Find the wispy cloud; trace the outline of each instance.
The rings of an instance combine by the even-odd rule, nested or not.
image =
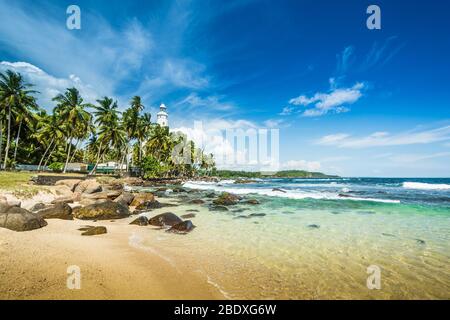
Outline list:
[[[49,109],[48,107],[54,104],[52,100],[53,97],[62,92],[67,88],[72,87],[77,87],[84,98],[86,102],[93,103],[100,97],[94,88],[86,84],[78,77],[72,74],[65,78],[58,78],[51,75],[39,68],[31,64],[24,62],[12,62],[2,61],[0,64],[0,72],[3,71],[10,70],[21,73],[28,83],[35,85],[33,89],[39,92],[36,96],[39,105],[45,108]]]
[[[364,88],[364,83],[358,83],[348,88],[333,88],[327,93],[318,92],[312,96],[308,97],[305,94],[289,100],[289,106],[285,107],[280,115],[287,115],[296,112],[301,112],[304,117],[321,116],[331,112],[338,113],[348,112],[350,110],[348,106],[358,101],[363,96],[362,91]],[[295,107],[303,107],[308,107],[312,106],[314,107],[304,111]],[[331,86],[333,87],[333,79],[330,79]]]
[[[447,141],[450,140],[450,126],[444,126],[438,128],[419,131],[412,131],[396,134],[391,134],[387,132],[376,132],[367,136],[359,137],[353,137],[349,134],[343,133],[339,133],[325,136],[316,141],[316,144],[334,146],[341,148],[363,148],[370,147],[393,146],[421,144],[427,144],[437,142]]]

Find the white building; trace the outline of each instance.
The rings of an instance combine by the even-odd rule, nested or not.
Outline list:
[[[157,114],[157,122],[160,126],[164,127],[168,127],[168,114],[166,111],[167,107],[163,104],[160,105],[160,110]]]

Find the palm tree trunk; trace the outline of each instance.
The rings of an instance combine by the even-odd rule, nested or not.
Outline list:
[[[3,144],[3,120],[0,120],[0,171],[1,169],[2,152],[3,150],[2,151]]]
[[[64,168],[63,173],[66,173],[67,168],[69,161],[70,155],[72,144],[72,137],[70,137],[69,141],[69,145],[67,155],[66,162]]]
[[[38,166],[38,171],[42,170],[41,169],[42,162],[43,162],[54,141],[54,137],[53,137],[50,143],[46,149],[44,154],[41,159]]]
[[[11,125],[11,107],[12,106],[8,105],[8,123],[7,140],[5,150],[4,169],[5,171],[6,169],[8,159],[8,155],[10,144]]]
[[[16,160],[18,145],[20,137],[20,135],[22,124],[22,120],[20,120],[18,131],[15,144],[14,156],[13,158],[15,163]]]
[[[48,162],[51,158],[51,157],[53,154],[57,146],[57,143],[55,143],[50,153],[43,166],[46,167],[48,163]]]
[[[94,167],[89,174],[89,175],[93,175],[94,174],[96,170],[100,159],[100,155],[102,146],[102,142],[101,140],[97,156],[96,163],[94,166]]]
[[[77,140],[77,142],[75,146],[75,149],[70,159],[70,163],[71,161],[72,163],[75,156],[80,140]]]

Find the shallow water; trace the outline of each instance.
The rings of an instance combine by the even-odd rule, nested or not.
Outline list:
[[[450,210],[446,204],[438,205],[432,201],[428,204],[417,196],[415,201],[400,200],[400,203],[389,203],[343,199],[327,200],[332,192],[328,192],[326,199],[294,198],[261,195],[260,193],[246,194],[246,198],[258,199],[262,204],[229,206],[229,212],[210,211],[208,202],[203,205],[187,205],[145,213],[149,216],[162,212],[171,211],[180,215],[186,214],[189,209],[200,210],[192,220],[197,227],[190,235],[183,236],[160,232],[155,239],[154,234],[140,232],[143,246],[149,248],[180,268],[186,268],[200,273],[227,298],[240,299],[324,299],[366,298],[389,299],[437,298],[450,299],[450,274],[448,264],[450,256]],[[368,275],[367,268],[376,264],[381,270],[381,290],[368,290],[366,283]],[[227,184],[200,184],[207,189],[263,189],[262,184],[269,185],[265,180],[259,187]],[[190,199],[207,199],[204,191],[184,195]],[[161,198],[162,202],[177,200],[180,195],[169,194],[171,198]],[[448,195],[448,191],[442,191],[443,200]],[[385,200],[398,200],[389,195]],[[287,189],[286,180],[282,186]],[[303,188],[297,184],[294,188]]]

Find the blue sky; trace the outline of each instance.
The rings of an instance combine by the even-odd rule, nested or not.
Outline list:
[[[443,1],[323,1],[68,1],[0,1],[0,70],[13,69],[20,72],[40,90],[39,102],[49,110],[53,107],[50,97],[70,86],[77,86],[87,100],[92,101],[104,95],[115,97],[124,109],[133,95],[141,95],[149,112],[155,117],[159,103],[164,102],[169,109],[171,127],[185,129],[195,137],[196,132],[187,130],[197,120],[214,129],[239,128],[280,128],[280,158],[283,168],[316,170],[347,176],[433,176],[450,177],[450,92],[449,88],[450,22],[447,16],[450,5]],[[66,25],[66,7],[75,3],[81,8],[82,30],[67,30]],[[367,30],[366,25],[366,9],[372,3],[381,7],[382,30]]]

